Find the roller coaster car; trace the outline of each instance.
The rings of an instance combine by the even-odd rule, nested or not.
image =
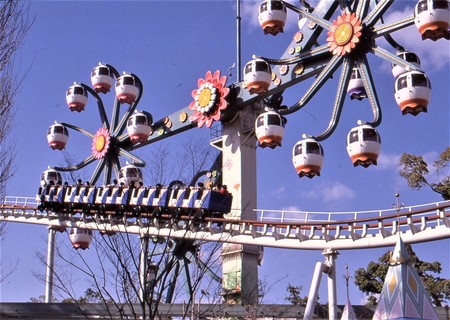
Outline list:
[[[112,70],[106,65],[101,63],[93,69],[91,73],[91,82],[94,89],[97,93],[105,93],[109,92],[111,87],[112,87],[114,81],[114,77]]]
[[[271,34],[275,36],[280,32],[282,33],[284,28],[287,16],[287,12],[286,7],[282,1],[276,1],[268,0],[260,4],[258,15],[259,22],[265,34]]]
[[[130,104],[134,103],[136,100],[139,92],[139,88],[136,82],[136,80],[132,75],[128,74],[124,74],[117,79],[115,89],[117,98],[121,104],[125,103]]]
[[[47,140],[49,145],[53,150],[57,149],[60,150],[64,149],[67,143],[69,135],[68,129],[64,126],[58,123],[55,123],[49,127],[47,134]]]
[[[217,216],[222,217],[231,210],[232,196],[208,189],[193,187],[182,187],[170,188],[159,186],[154,187],[114,186],[108,186],[98,187],[86,185],[63,186],[59,185],[49,185],[40,188],[36,197],[39,204],[39,210],[52,210],[56,212],[95,214],[95,213],[113,215],[129,214],[138,215],[145,213],[159,215],[163,213],[170,214],[186,213],[188,214],[201,212],[203,216]]]
[[[97,193],[97,189],[95,186],[83,185],[76,185],[74,186],[65,186],[65,192],[64,203],[66,208],[69,212],[73,212],[75,210],[81,210],[87,214],[91,208]]]
[[[367,124],[361,124],[350,131],[347,137],[347,150],[350,157],[354,166],[355,167],[360,165],[366,168],[372,164],[377,165],[377,160],[380,153],[381,147],[381,141],[380,137],[378,133],[371,125]]]
[[[95,206],[93,206],[102,213],[109,212],[113,212],[117,214],[123,214],[124,211],[128,210],[128,204],[131,197],[131,187],[117,186],[106,186],[97,188],[94,202]]]
[[[396,56],[414,65],[419,68],[421,67],[420,59],[419,58],[415,53],[407,51],[397,51]],[[406,73],[408,70],[398,65],[394,64],[391,65],[392,69],[392,73],[395,79],[396,79],[402,74]]]
[[[431,85],[429,80],[423,72],[417,71],[411,71],[403,74],[398,77],[395,82],[395,99],[403,115],[407,114],[411,114],[415,116],[421,112],[427,112],[427,108],[431,93]]]
[[[79,112],[83,111],[87,103],[88,99],[88,95],[86,89],[82,86],[78,84],[73,84],[75,85],[70,86],[66,93],[66,101],[68,106],[71,111],[75,111]]]
[[[225,194],[211,190],[204,189],[200,195],[200,190],[197,198],[194,208],[200,208],[204,210],[209,216],[216,216],[223,217],[223,213],[227,213],[231,212],[232,198],[231,194]]]
[[[449,4],[447,0],[420,0],[416,5],[414,14],[415,18],[414,21],[417,28],[422,37],[422,40],[429,39],[435,41],[441,38],[448,38],[449,32],[448,28],[449,26],[450,15]]]
[[[65,191],[63,187],[58,185],[46,185],[48,186],[39,187],[38,194],[36,195],[36,199],[39,204],[38,209],[39,211],[50,210],[56,212],[64,208],[64,203]]]

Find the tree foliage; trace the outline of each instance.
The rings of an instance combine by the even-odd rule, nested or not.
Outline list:
[[[287,288],[286,289],[288,293],[288,294],[285,298],[285,300],[295,305],[305,306],[307,302],[308,297],[306,296],[302,297],[301,294],[303,287],[302,285],[296,286],[293,285],[289,283]]]
[[[28,18],[28,5],[24,2],[16,0],[6,0],[0,2],[0,196],[4,196],[6,192],[6,186],[7,182],[12,176],[14,172],[14,151],[13,144],[8,141],[8,136],[12,124],[14,113],[15,99],[20,83],[17,79],[14,68],[14,58],[16,53],[20,48],[29,29],[32,24]],[[6,279],[13,271],[17,267],[17,262],[6,261],[2,259],[0,262],[0,269],[2,269],[2,275],[0,275],[0,283]],[[6,231],[6,223],[0,223],[0,242]]]
[[[15,54],[20,48],[31,25],[28,15],[28,8],[25,2],[14,0],[0,1],[0,195],[4,195],[6,183],[13,173],[13,160],[14,154],[11,150],[11,145],[7,141],[14,114],[15,99],[19,86],[20,82],[15,74],[14,66]]]
[[[447,147],[440,155],[438,159],[433,162],[433,166],[434,170],[430,170],[427,162],[420,156],[404,153],[400,159],[400,163],[403,167],[400,171],[400,175],[407,180],[409,186],[414,189],[420,190],[422,187],[427,186],[432,190],[442,196],[444,200],[450,200],[450,172],[449,168],[450,154],[450,147]],[[435,179],[434,183],[431,179]]]
[[[431,262],[422,261],[417,256],[408,243],[406,248],[412,260],[412,262],[427,291],[431,298],[434,305],[438,306],[442,306],[442,303],[450,300],[450,279],[445,279],[438,276],[442,270],[441,263],[437,261]],[[391,252],[386,252],[383,256],[378,259],[378,262],[370,262],[366,269],[360,268],[355,271],[355,283],[361,291],[368,295],[368,304],[376,304],[377,299],[375,295],[381,293],[387,272],[389,268],[389,260],[391,256]]]
[[[85,294],[76,299],[71,297],[66,298],[61,301],[63,303],[99,303],[103,302],[101,292],[95,290],[91,288],[89,288],[83,293]],[[44,303],[45,301],[45,296],[43,295],[38,296],[40,297],[33,297],[29,299],[29,302],[34,303]],[[53,302],[58,302],[58,300],[54,298]]]

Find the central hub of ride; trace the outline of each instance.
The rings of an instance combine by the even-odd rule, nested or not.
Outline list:
[[[97,152],[101,152],[104,148],[106,143],[106,138],[104,136],[100,136],[96,139],[95,144],[95,148]]]
[[[344,13],[343,15],[338,17],[333,23],[329,30],[327,39],[329,50],[334,55],[339,55],[343,56],[350,52],[360,42],[360,38],[362,34],[361,30],[362,30],[361,22],[358,17],[354,13],[348,14]]]
[[[214,105],[216,100],[217,95],[216,94],[216,89],[213,85],[209,83],[204,83],[206,84],[201,85],[199,89],[198,90],[198,101],[197,99],[198,107],[198,111],[202,113],[206,113],[209,112]]]
[[[353,35],[353,28],[351,24],[347,22],[344,22],[337,27],[334,33],[334,39],[336,44],[340,46],[346,45],[351,39]]]
[[[100,128],[96,133],[94,136],[91,149],[92,151],[92,155],[93,155],[95,159],[101,159],[105,156],[109,149],[110,143],[110,134],[107,128]]]

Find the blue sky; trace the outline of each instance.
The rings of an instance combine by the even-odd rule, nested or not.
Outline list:
[[[105,2],[34,1],[30,3],[31,14],[36,19],[17,58],[17,66],[24,78],[17,99],[17,110],[11,138],[16,147],[16,173],[8,186],[7,195],[33,196],[38,188],[40,174],[49,165],[62,164],[62,154],[47,147],[46,130],[55,120],[70,122],[94,133],[101,125],[92,100],[84,113],[70,113],[65,102],[65,91],[75,80],[89,84],[90,71],[101,61],[111,64],[120,71],[129,71],[138,75],[143,82],[144,93],[138,108],[151,112],[154,119],[159,119],[188,105],[191,101],[191,91],[197,88],[197,78],[203,78],[208,70],[221,70],[224,75],[236,59],[235,1],[121,1]],[[383,143],[378,166],[353,168],[346,151],[345,140],[348,132],[359,119],[371,121],[371,110],[368,101],[346,101],[339,126],[333,135],[323,143],[325,158],[321,176],[313,179],[297,178],[291,159],[292,148],[304,132],[314,135],[321,133],[328,124],[336,88],[336,80],[330,80],[304,109],[289,116],[283,148],[257,150],[258,190],[258,208],[321,211],[357,211],[391,208],[397,189],[405,206],[441,201],[438,195],[426,189],[419,191],[411,190],[398,174],[398,160],[403,152],[423,155],[428,160],[435,159],[441,151],[449,145],[449,41],[422,41],[414,26],[393,36],[403,46],[419,55],[424,69],[431,81],[433,90],[427,114],[402,116],[395,102],[393,91],[394,81],[389,64],[375,57],[370,57],[371,67],[383,112],[383,122],[378,128]],[[46,227],[10,223],[7,236],[1,247],[2,259],[18,263],[17,270],[1,287],[0,301],[25,301],[44,293],[44,286],[33,277],[33,272],[46,272],[35,256],[34,251],[46,252]],[[315,262],[323,259],[321,252],[266,249],[259,278],[274,286],[265,302],[283,303],[287,284],[303,285],[307,294]],[[264,36],[257,20],[258,1],[243,1],[241,10],[242,20],[242,66],[255,54],[278,59],[289,44],[297,29],[295,16],[291,11],[284,34]],[[381,256],[387,249],[342,251],[337,262],[338,279],[345,274],[345,263],[349,264],[350,273]],[[449,244],[447,240],[413,246],[423,260],[440,260],[444,267],[443,277],[450,278]],[[90,153],[90,141],[72,131],[67,152],[81,160]],[[414,1],[398,1],[385,17],[388,22],[412,14]],[[308,81],[286,90],[284,103],[290,105],[299,100],[310,86]],[[177,142],[187,137],[208,136],[208,129],[194,129],[164,142],[168,148],[177,148]],[[360,304],[362,295],[353,285],[350,289],[353,304]],[[343,279],[338,287],[339,303],[343,303],[345,292]],[[105,104],[109,116],[113,101],[106,97]],[[324,282],[321,291],[321,302],[327,301]],[[378,45],[395,52],[384,41]],[[143,156],[154,147],[149,146],[142,151]],[[69,241],[63,236],[58,234],[58,241]]]

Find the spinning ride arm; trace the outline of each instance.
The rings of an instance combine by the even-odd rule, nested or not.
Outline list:
[[[366,93],[371,105],[374,117],[372,122],[368,123],[373,127],[379,126],[382,120],[382,113],[380,105],[376,91],[375,86],[373,86],[373,80],[369,65],[366,57],[361,58],[363,59],[357,61],[356,63],[360,71]]]
[[[125,113],[117,127],[114,131],[114,136],[118,136],[121,135],[126,127],[127,121],[131,115],[132,115],[136,108],[142,96],[143,92],[143,86],[141,81],[139,77],[134,74],[131,74],[136,81],[137,87],[139,88],[139,92],[135,102],[133,102]]]
[[[51,167],[51,168],[56,170],[59,171],[67,172],[74,171],[78,170],[88,165],[96,160],[92,155],[90,155],[78,164],[73,166],[67,167]]]
[[[110,129],[108,120],[104,106],[104,105],[101,99],[95,90],[94,90],[89,86],[85,84],[81,83],[80,84],[81,86],[93,96],[96,100],[100,116],[100,117],[103,127],[109,130]]]
[[[349,60],[345,60],[343,64],[335,101],[333,109],[332,116],[327,129],[321,134],[317,136],[313,137],[317,141],[322,141],[328,138],[334,131],[340,118],[341,113],[342,109],[345,99],[346,88],[349,81],[352,70],[351,62]]]
[[[343,58],[339,56],[333,56],[330,61],[323,69],[310,87],[302,98],[295,104],[286,110],[279,111],[281,115],[286,115],[295,112],[299,110],[307,104],[310,100],[320,89],[336,70],[341,62]]]

